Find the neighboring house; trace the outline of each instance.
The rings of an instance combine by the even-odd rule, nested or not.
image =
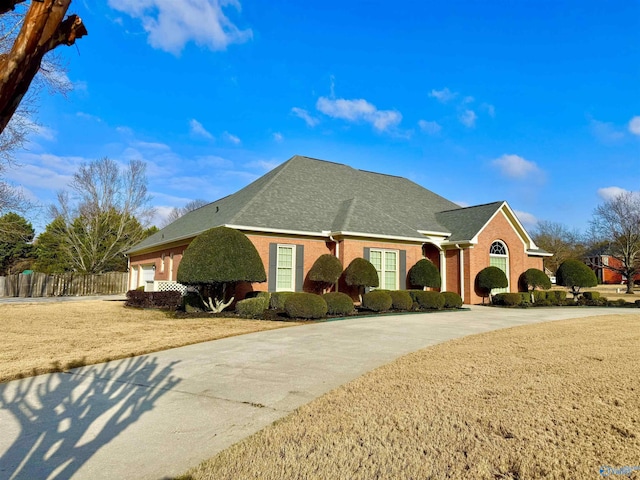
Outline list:
[[[421,257],[431,259],[441,272],[443,289],[459,293],[467,304],[482,301],[473,287],[477,273],[486,266],[495,265],[504,270],[509,280],[508,290],[516,291],[520,274],[529,268],[543,269],[542,258],[550,254],[538,248],[505,201],[463,208],[405,178],[354,169],[346,165],[299,156],[295,156],[238,192],[190,212],[129,250],[130,286],[166,287],[166,281],[175,281],[180,260],[186,247],[200,233],[218,225],[241,230],[254,243],[263,261],[269,282],[252,285],[254,290],[285,291],[313,290],[313,284],[307,280],[308,271],[319,256],[328,253],[338,256],[345,268],[356,256],[370,260],[378,270],[381,289],[407,289],[407,272]],[[341,283],[337,289],[356,295]]]
[[[609,268],[620,269],[624,268],[621,260],[603,251],[594,251],[589,253],[584,262],[595,272],[599,284],[621,284],[626,282],[622,274]],[[635,283],[640,282],[640,273],[634,277]]]

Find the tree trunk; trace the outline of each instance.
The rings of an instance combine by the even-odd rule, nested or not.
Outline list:
[[[0,134],[5,129],[27,91],[39,69],[44,55],[60,45],[73,45],[76,39],[86,35],[87,31],[81,19],[76,14],[63,19],[72,0],[44,0],[40,2],[32,2],[26,15],[19,33],[10,52],[0,55]],[[3,8],[8,11],[18,2],[10,0],[0,0],[0,14]]]

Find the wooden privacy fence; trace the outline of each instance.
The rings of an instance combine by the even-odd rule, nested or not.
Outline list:
[[[128,274],[121,272],[108,272],[110,273],[88,275],[84,274],[72,273],[56,275],[49,275],[41,273],[17,274],[0,277],[0,296],[11,297],[38,297],[61,296],[78,296],[119,294],[127,292]]]

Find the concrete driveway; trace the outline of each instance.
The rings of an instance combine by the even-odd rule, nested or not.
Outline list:
[[[410,352],[458,337],[502,328],[562,319],[631,312],[604,308],[540,308],[523,310],[472,307],[470,311],[360,318],[261,332],[214,341],[74,370],[68,373],[44,375],[0,385],[0,478],[157,479],[177,475],[284,416],[305,403],[373,369]]]

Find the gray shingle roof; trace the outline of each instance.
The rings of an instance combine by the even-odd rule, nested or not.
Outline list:
[[[470,240],[502,203],[463,208],[405,178],[354,169],[346,165],[299,156],[295,156],[237,192],[190,212],[129,250],[133,253],[187,238],[191,238],[213,226],[232,225],[257,228],[306,232],[319,235],[323,232],[354,232],[414,239],[423,236],[417,231],[449,232],[455,240]]]

